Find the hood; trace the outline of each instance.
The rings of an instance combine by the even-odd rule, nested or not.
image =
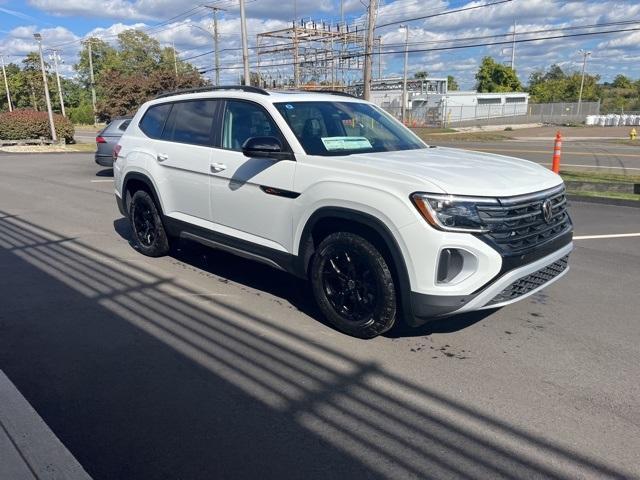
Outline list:
[[[536,163],[521,159],[494,154],[451,148],[435,147],[426,149],[353,155],[349,158],[369,167],[391,170],[395,173],[408,175],[438,187],[448,194],[499,197],[511,196],[530,193],[554,187],[562,183],[561,178],[550,170]]]

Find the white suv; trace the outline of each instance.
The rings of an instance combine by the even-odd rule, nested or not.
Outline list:
[[[167,255],[172,240],[182,237],[260,261],[309,281],[320,311],[333,326],[351,335],[368,339],[386,331],[401,319],[413,327],[432,319],[462,312],[503,306],[521,299],[552,283],[568,271],[568,257],[572,249],[572,224],[566,209],[565,189],[561,178],[539,164],[508,157],[426,145],[407,128],[371,103],[336,92],[273,92],[251,87],[213,87],[164,95],[142,105],[115,150],[114,173],[117,203],[122,214],[130,219],[137,250],[148,256]]]

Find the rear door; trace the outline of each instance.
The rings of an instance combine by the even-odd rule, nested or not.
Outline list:
[[[173,102],[160,138],[155,145],[156,161],[162,172],[162,183],[159,187],[166,210],[165,214],[181,220],[192,222],[194,218],[211,221],[209,194],[209,172],[213,141],[213,121],[220,101],[213,99],[198,99]]]

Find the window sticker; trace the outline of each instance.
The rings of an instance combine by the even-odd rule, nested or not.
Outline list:
[[[290,104],[286,104],[285,107],[286,109],[290,110],[294,109],[294,106]]]
[[[350,150],[371,149],[372,146],[369,140],[365,137],[349,137],[345,136],[343,137],[322,137],[321,139],[327,151],[346,150]]]

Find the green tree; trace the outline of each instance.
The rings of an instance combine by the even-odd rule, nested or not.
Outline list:
[[[627,77],[624,75],[620,74],[615,77],[615,78],[611,85],[615,88],[620,88],[624,89],[633,88],[633,85],[631,80]]]
[[[528,90],[531,96],[531,101],[538,103],[563,102],[574,102],[578,100],[582,76],[580,72],[565,73],[558,65],[552,65],[547,71],[541,70],[532,73],[529,78],[529,86]],[[585,101],[597,101],[601,96],[601,88],[598,84],[599,80],[599,76],[590,75],[586,74],[585,78],[582,99]]]
[[[448,91],[455,91],[459,90],[459,86],[454,76],[448,74],[447,79],[447,85]]]
[[[418,71],[414,74],[414,78],[417,79],[427,79],[429,75],[427,71],[421,70],[423,71]]]
[[[79,55],[79,61],[74,65],[74,69],[78,72],[78,78],[81,84],[86,88],[90,88],[90,73],[89,50],[89,43],[91,43],[91,50],[95,83],[97,83],[105,71],[113,68],[117,68],[119,61],[117,50],[105,42],[95,37],[91,37],[85,41]]]
[[[522,86],[514,70],[497,62],[492,57],[484,57],[475,78],[477,81],[476,89],[480,92],[503,92],[522,91]]]
[[[192,65],[180,60],[174,50],[168,47],[162,48],[158,41],[143,32],[132,30],[127,30],[120,33],[115,47],[96,39],[91,40],[96,92],[98,100],[97,105],[98,116],[103,119],[108,119],[114,116],[134,113],[141,104],[160,93],[167,91],[204,85],[205,81],[196,68]],[[86,44],[80,55],[80,60],[75,67],[86,93],[89,86],[89,73],[88,50]],[[76,118],[85,118],[90,97],[79,96],[77,102],[78,110],[73,112]]]

